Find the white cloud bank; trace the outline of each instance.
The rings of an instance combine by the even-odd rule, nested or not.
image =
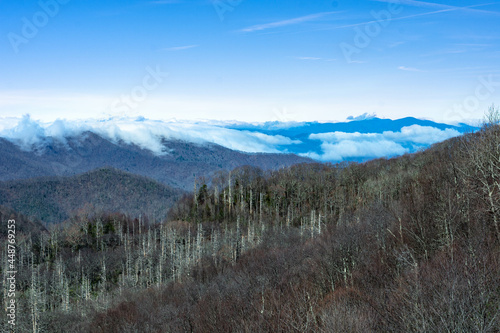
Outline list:
[[[348,159],[365,158],[374,158],[400,155],[410,152],[409,148],[404,147],[404,144],[415,146],[425,146],[451,138],[461,134],[456,129],[446,129],[442,130],[437,128],[428,126],[413,125],[404,127],[399,132],[385,131],[382,134],[378,133],[358,133],[334,132],[313,134],[309,135],[309,139],[322,141],[321,146],[322,154],[314,153],[306,153],[301,155],[324,161],[340,161]]]
[[[32,119],[28,114],[20,118],[10,117],[0,118],[0,136],[18,144],[21,148],[28,150],[45,143],[49,137],[65,145],[67,137],[78,136],[87,131],[93,132],[115,143],[122,142],[135,145],[159,155],[168,154],[168,148],[162,144],[162,138],[187,141],[200,144],[207,143],[214,143],[231,149],[249,153],[279,153],[294,151],[294,145],[305,143],[311,151],[299,154],[321,161],[364,160],[372,158],[395,156],[414,151],[419,148],[460,135],[457,130],[415,125],[404,127],[399,132],[387,131],[380,133],[338,132],[316,133],[310,134],[304,142],[281,135],[272,135],[261,132],[268,129],[265,124],[255,125],[252,131],[228,128],[231,124],[224,122],[201,122],[149,120],[143,117],[131,118],[111,118],[103,120],[94,119],[78,120],[57,120],[53,122],[44,122]],[[273,124],[272,128],[288,128],[282,124]],[[307,124],[296,123],[297,126],[307,128]],[[321,149],[320,153],[314,152],[317,148]]]
[[[336,162],[356,158],[374,158],[388,156],[400,155],[409,151],[397,143],[385,140],[375,141],[366,141],[344,140],[337,143],[322,142],[321,147],[324,154],[311,153],[301,154],[304,156],[323,161],[332,161]]]
[[[0,136],[5,138],[17,144],[27,151],[34,145],[43,144],[48,137],[50,137],[65,144],[67,137],[77,136],[87,131],[91,131],[116,143],[122,141],[128,144],[134,144],[144,149],[148,149],[157,154],[164,154],[164,147],[161,143],[162,138],[182,140],[197,143],[214,143],[235,150],[253,153],[257,152],[274,153],[280,153],[279,146],[302,143],[280,135],[268,135],[262,133],[229,129],[219,125],[191,122],[170,122],[150,120],[140,117],[134,119],[128,118],[113,118],[105,120],[96,120],[92,119],[77,121],[58,120],[49,123],[33,120],[28,114],[21,118],[0,118]]]

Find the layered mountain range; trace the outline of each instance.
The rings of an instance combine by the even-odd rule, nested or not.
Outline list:
[[[226,172],[242,166],[251,166],[266,170],[274,170],[300,163],[352,161],[364,161],[378,157],[390,157],[418,150],[474,128],[462,124],[455,126],[411,118],[395,120],[364,117],[341,123],[283,123],[275,122],[260,124],[199,124],[169,123],[140,119],[110,120],[94,123],[75,124],[65,121],[43,124],[26,116],[9,128],[0,129],[0,204],[46,223],[61,222],[82,211],[118,211],[138,217],[143,213],[159,219],[165,218],[169,209],[182,194],[192,190],[195,181],[208,184],[220,172]]]
[[[204,177],[209,180],[217,170],[230,170],[239,166],[248,165],[254,166],[264,169],[277,169],[299,163],[312,162],[309,158],[288,154],[242,153],[212,143],[200,144],[177,140],[161,140],[166,153],[161,155],[135,145],[122,142],[115,143],[92,132],[86,132],[79,136],[66,138],[66,142],[48,139],[43,145],[33,146],[32,150],[27,150],[5,139],[0,138],[0,181],[11,180],[48,176],[70,176],[103,167],[110,167],[151,178],[163,184],[186,190],[192,188],[195,177]]]
[[[43,145],[35,145],[28,151],[6,139],[0,138],[0,205],[4,205],[44,223],[59,223],[82,211],[122,212],[134,217],[144,214],[156,220],[164,219],[169,209],[181,195],[192,188],[196,178],[208,183],[218,171],[228,171],[240,166],[251,165],[265,170],[277,169],[299,163],[313,162],[308,158],[287,154],[245,153],[231,150],[215,144],[199,144],[176,140],[162,140],[166,153],[161,155],[135,145],[122,142],[115,143],[92,132],[85,132],[81,136],[68,138],[63,142],[48,138]]]

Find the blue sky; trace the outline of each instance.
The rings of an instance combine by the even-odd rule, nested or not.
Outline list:
[[[135,117],[140,115],[155,119],[209,119],[253,122],[276,121],[338,121],[365,113],[393,119],[409,116],[451,123],[481,118],[490,104],[499,103],[500,89],[500,1],[388,1],[232,0],[85,1],[79,0],[43,0],[39,1],[0,1],[0,117],[18,117],[29,113],[33,119],[52,121],[56,119],[97,118],[120,115]]]

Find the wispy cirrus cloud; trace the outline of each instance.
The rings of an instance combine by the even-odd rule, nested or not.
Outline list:
[[[155,1],[150,1],[147,3],[154,5],[172,4],[176,4],[184,2],[181,0],[153,0]]]
[[[418,72],[426,72],[423,70],[411,67],[401,66],[399,66],[398,69],[403,71]]]
[[[498,2],[493,2],[462,7],[437,3],[425,1],[409,0],[398,0],[397,3],[399,4],[412,6],[426,8],[435,8],[455,10],[461,10],[471,12],[481,13],[488,14],[500,15],[500,13],[486,10],[476,9],[473,7],[479,7],[486,6],[494,4],[498,4]],[[396,3],[396,0],[372,0],[370,1],[389,3]]]
[[[296,59],[301,60],[320,60],[323,58],[315,57],[296,57]]]
[[[165,48],[162,50],[169,51],[180,51],[195,48],[199,46],[200,45],[186,45],[184,46],[180,46]]]
[[[291,19],[284,20],[263,24],[255,25],[239,30],[239,32],[250,33],[250,32],[261,31],[269,29],[300,24],[307,22],[314,21],[333,14],[339,13],[337,10],[332,12],[325,12],[308,15]]]
[[[397,47],[406,43],[407,42],[402,41],[398,41],[396,42],[391,43],[387,46],[390,48],[392,48]]]
[[[443,49],[427,53],[420,55],[422,57],[437,56],[455,54],[461,54],[467,52],[467,50],[465,49]]]
[[[317,61],[332,62],[338,60],[334,58],[325,58],[310,56],[296,56],[298,57],[293,57],[294,59],[304,61],[310,61],[314,62]]]
[[[500,16],[500,12],[481,10],[477,10],[473,8],[477,7],[484,6],[495,4],[498,4],[498,2],[494,3],[488,3],[461,7],[444,5],[440,5],[439,10],[432,11],[409,15],[398,17],[389,18],[384,22],[388,22],[404,20],[438,14],[457,11],[470,10],[479,13],[489,14],[493,15]],[[331,30],[342,29],[368,25],[368,24],[379,23],[379,21],[375,20],[360,22],[346,25],[336,26],[328,29]],[[396,2],[393,0],[371,0],[374,1],[392,3]],[[430,6],[434,3],[430,3],[418,2],[421,3],[427,4]]]

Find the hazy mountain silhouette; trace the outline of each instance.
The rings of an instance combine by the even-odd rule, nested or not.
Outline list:
[[[139,175],[147,176],[164,184],[183,189],[192,189],[195,176],[209,179],[217,170],[230,170],[239,166],[248,165],[254,166],[264,169],[277,169],[299,163],[313,161],[307,158],[286,154],[254,154],[238,152],[215,144],[199,144],[176,140],[162,140],[166,153],[160,156],[132,144],[127,144],[123,142],[115,143],[91,132],[86,132],[81,136],[66,138],[66,143],[48,137],[42,144],[32,146],[30,150],[23,150],[17,145],[0,137],[0,177],[1,181],[48,176],[70,176],[107,166]]]

